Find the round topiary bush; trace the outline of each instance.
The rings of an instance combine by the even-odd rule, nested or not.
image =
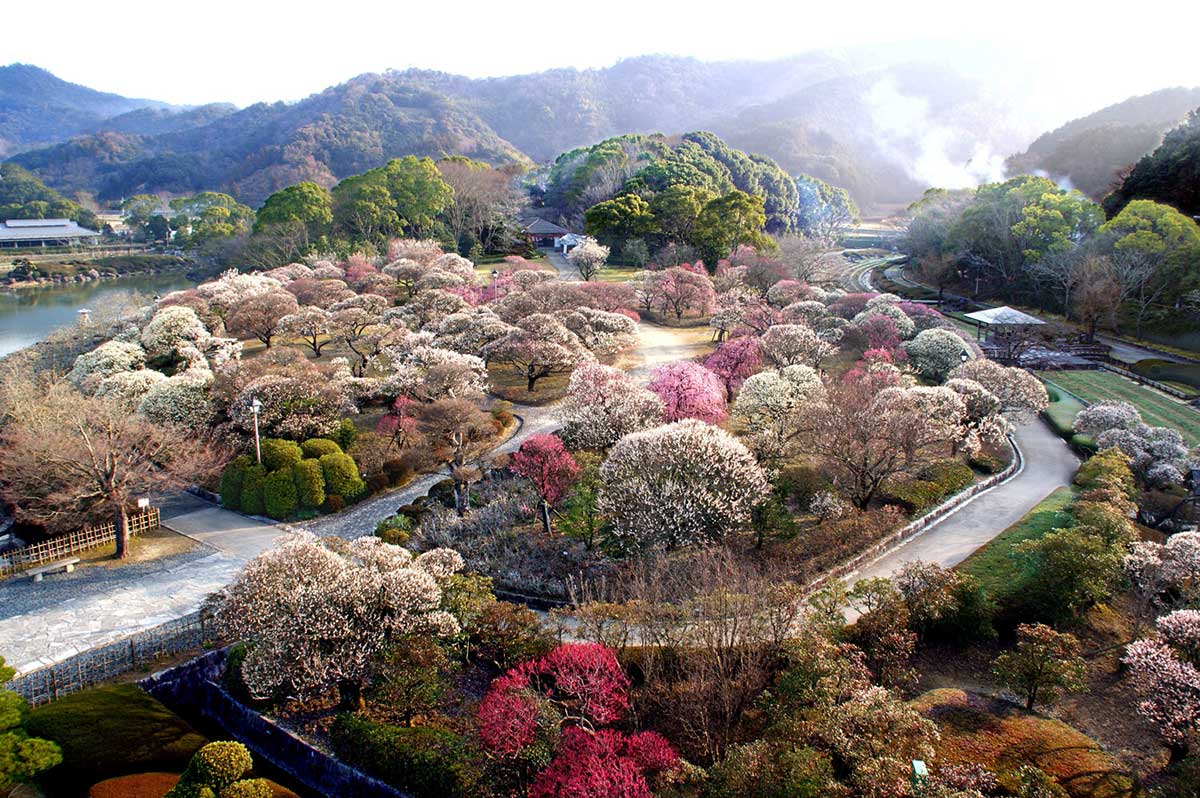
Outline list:
[[[164,798],[202,798],[209,795],[219,795],[223,789],[237,781],[252,768],[253,762],[249,751],[240,742],[222,741],[207,744],[193,756],[177,785]]]
[[[289,468],[304,457],[301,447],[295,442],[282,439],[268,438],[261,442],[262,465],[269,471],[278,471]]]
[[[374,534],[385,543],[396,545],[403,545],[408,541],[413,527],[412,519],[405,515],[399,514],[384,519],[378,523]]]
[[[334,441],[327,438],[311,438],[302,442],[301,447],[304,458],[319,458],[328,454],[338,454],[343,452],[342,448]]]
[[[240,511],[250,515],[261,515],[265,512],[264,495],[264,483],[266,475],[265,470],[261,465],[255,464],[247,467],[240,497]]]
[[[233,783],[220,791],[219,798],[273,798],[274,794],[271,784],[267,779],[245,779]]]
[[[317,509],[325,502],[325,483],[320,461],[316,459],[304,459],[292,465],[292,474],[296,486],[298,505],[306,509]]]
[[[222,473],[220,490],[222,506],[233,511],[238,511],[241,507],[241,498],[245,479],[247,474],[247,470],[253,462],[249,456],[243,455],[231,461],[225,468]]]
[[[264,508],[267,515],[276,520],[283,520],[295,514],[298,508],[297,488],[291,468],[274,471],[267,475],[263,483],[263,490]]]
[[[349,455],[340,452],[322,455],[319,459],[324,477],[325,487],[328,492],[339,495],[346,499],[354,499],[365,491],[366,486],[359,474],[357,466],[354,461]]]
[[[348,450],[358,436],[358,430],[350,419],[342,419],[332,437],[343,450]]]

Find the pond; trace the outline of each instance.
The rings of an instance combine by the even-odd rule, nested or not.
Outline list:
[[[151,297],[194,286],[194,282],[181,273],[154,275],[137,275],[118,279],[35,289],[24,289],[0,292],[0,356],[4,356],[42,340],[54,330],[65,325],[76,323],[77,311],[81,308],[99,309],[119,296],[137,292]]]

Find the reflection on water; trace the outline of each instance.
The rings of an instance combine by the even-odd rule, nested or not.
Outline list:
[[[181,274],[141,275],[118,279],[47,288],[0,292],[0,357],[42,340],[57,327],[76,323],[77,310],[84,307],[99,311],[119,297],[137,293],[150,297],[193,286],[194,282]]]

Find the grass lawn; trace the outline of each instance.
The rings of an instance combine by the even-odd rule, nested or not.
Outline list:
[[[1042,375],[1088,402],[1097,402],[1107,400],[1124,400],[1135,406],[1148,424],[1155,426],[1165,426],[1177,429],[1191,447],[1200,444],[1200,413],[1183,403],[1110,372],[1102,371],[1060,371]]]
[[[936,746],[936,763],[979,765],[999,773],[1002,786],[1014,792],[1017,785],[1011,772],[1025,763],[1032,763],[1056,779],[1072,798],[1123,798],[1134,794],[1132,782],[1125,768],[1093,739],[1061,721],[1026,711],[1012,704],[955,689],[937,689],[919,696],[911,704],[937,724],[941,737]]]
[[[534,392],[527,391],[527,380],[507,364],[489,364],[488,369],[491,392],[502,399],[518,404],[535,405],[547,404],[562,398],[565,394],[570,378],[570,373],[551,375],[537,379]]]
[[[182,772],[192,755],[208,741],[182,719],[135,685],[124,684],[90,689],[72,694],[32,710],[26,727],[30,734],[57,742],[63,750],[63,763],[45,774],[46,783],[77,787],[115,776],[150,771]]]
[[[1047,380],[1047,386],[1050,393],[1051,401],[1045,413],[1047,420],[1056,433],[1069,440],[1073,434],[1073,425],[1076,415],[1085,408],[1084,403],[1078,399]]]
[[[1070,508],[1074,492],[1068,487],[1060,487],[1036,506],[1023,518],[971,555],[956,568],[977,578],[990,596],[994,597],[1004,594],[1020,581],[1018,569],[1010,554],[1015,547],[1023,541],[1042,537],[1053,529],[1069,526],[1073,522]]]

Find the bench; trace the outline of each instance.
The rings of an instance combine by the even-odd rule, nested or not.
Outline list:
[[[71,557],[29,569],[26,573],[31,576],[34,582],[41,582],[46,574],[61,572],[70,573],[74,571],[75,565],[80,562],[80,558],[76,557]]]

